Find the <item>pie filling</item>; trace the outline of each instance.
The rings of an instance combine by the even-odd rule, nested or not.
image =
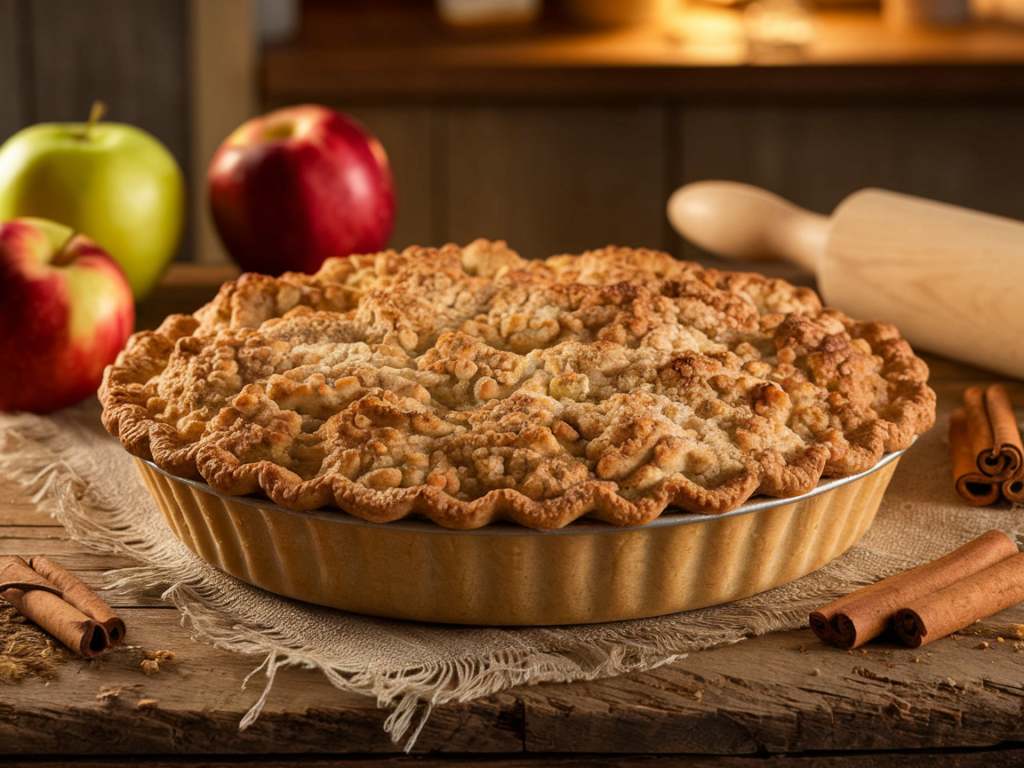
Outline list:
[[[561,527],[584,515],[618,525],[644,525],[669,507],[710,514],[731,510],[756,493],[787,498],[811,491],[822,476],[846,476],[870,469],[885,452],[902,449],[934,422],[935,395],[927,385],[928,370],[891,324],[856,321],[823,306],[814,291],[754,274],[715,271],[655,251],[614,247],[539,261],[525,260],[501,242],[478,240],[463,248],[452,245],[331,259],[315,274],[241,275],[194,315],[171,315],[156,331],[136,333],[101,385],[104,424],[128,451],[179,477],[204,481],[220,493],[264,495],[290,509],[336,507],[365,520],[384,522],[418,514],[449,528],[470,529],[501,519],[540,529]]]

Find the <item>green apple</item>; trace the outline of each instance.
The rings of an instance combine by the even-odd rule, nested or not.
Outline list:
[[[44,218],[59,222],[91,238],[117,261],[127,277],[136,301],[142,299],[155,286],[177,249],[183,229],[185,213],[184,175],[171,153],[155,137],[131,125],[99,122],[103,109],[95,107],[88,123],[46,123],[25,128],[0,146],[0,221],[27,216]]]

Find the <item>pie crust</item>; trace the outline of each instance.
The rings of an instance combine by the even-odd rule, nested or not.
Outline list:
[[[278,279],[250,273],[224,285],[215,300],[192,315],[171,315],[157,330],[135,333],[100,387],[104,425],[130,452],[179,478],[204,481],[215,493],[261,495],[292,511],[336,507],[364,520],[383,523],[418,515],[451,529],[474,529],[503,519],[534,529],[560,528],[583,516],[620,526],[646,525],[671,507],[710,515],[733,510],[755,494],[787,498],[807,493],[824,477],[843,477],[867,471],[886,453],[903,449],[934,422],[935,395],[927,385],[928,370],[891,324],[856,321],[821,305],[814,291],[758,275],[710,270],[652,250],[613,248],[527,261],[500,242],[478,240],[463,248],[454,245],[331,259],[314,275],[287,273]]]

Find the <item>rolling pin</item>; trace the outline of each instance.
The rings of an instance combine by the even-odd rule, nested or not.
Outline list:
[[[863,189],[845,198],[829,217],[804,210],[764,190],[744,184],[722,181],[704,181],[684,185],[672,195],[666,207],[670,222],[681,235],[706,251],[728,258],[763,260],[783,258],[813,271],[824,302],[857,319],[893,322],[913,347],[1024,380],[1024,223],[959,207],[879,189]]]

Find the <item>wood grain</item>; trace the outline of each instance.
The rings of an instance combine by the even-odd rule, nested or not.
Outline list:
[[[37,121],[82,121],[88,116],[91,103],[97,98],[106,101],[110,109],[108,119],[132,123],[152,133],[168,147],[183,166],[187,168],[188,148],[186,61],[186,18],[184,5],[176,0],[149,0],[142,4],[129,0],[30,0],[34,97]]]
[[[176,610],[117,608],[127,625],[126,644],[88,663],[72,659],[59,668],[57,682],[29,679],[17,686],[18,698],[0,697],[0,745],[6,754],[289,754],[401,752],[382,729],[388,711],[377,709],[372,699],[335,690],[314,670],[287,669],[279,674],[261,717],[245,732],[238,729],[239,721],[260,696],[266,678],[258,674],[243,690],[244,679],[263,659],[235,654],[191,642]],[[521,739],[513,730],[515,700],[506,695],[434,713],[421,736],[423,749],[462,752],[520,751]],[[146,675],[140,667],[145,651],[172,650],[176,656],[155,675]],[[54,728],[55,695],[59,695],[59,729]],[[153,709],[138,709],[139,700],[156,700]]]
[[[0,112],[0,143],[10,135],[31,123],[32,105],[32,74],[29,70],[28,53],[25,40],[28,22],[25,4],[17,0],[0,0],[0,103],[4,104]]]
[[[997,643],[996,636],[1010,636],[1010,625],[1020,621],[1024,612],[1017,607],[974,627],[985,636],[962,636],[922,653],[889,643],[874,643],[865,652],[848,653],[820,643],[808,629],[774,635],[695,655],[666,667],[618,681],[610,690],[599,683],[578,683],[571,686],[542,686],[521,691],[528,715],[527,750],[560,750],[558,745],[570,740],[575,750],[591,751],[600,743],[603,750],[652,752],[759,753],[791,753],[813,750],[887,750],[992,745],[1021,739],[1024,728],[1018,716],[1024,696],[1017,681],[1024,667],[1024,655],[1009,642]],[[984,710],[984,726],[971,715]],[[976,647],[985,639],[991,646],[986,651]]]
[[[346,768],[369,768],[373,766],[384,766],[426,768],[448,768],[453,765],[468,767],[485,766],[489,768],[530,768],[536,766],[557,766],[561,768],[630,768],[634,766],[656,768],[697,767],[711,764],[720,768],[749,768],[752,762],[750,757],[719,757],[711,761],[705,756],[680,755],[654,756],[633,754],[622,756],[495,756],[477,758],[464,756],[435,758],[418,756],[309,758],[293,759],[274,757],[259,759],[259,765],[269,768],[337,768],[339,759],[344,759]],[[891,768],[895,761],[905,768],[932,768],[939,759],[943,768],[997,768],[1019,766],[1024,760],[1024,751],[1011,748],[964,752],[949,752],[940,754],[878,753],[843,755],[834,753],[790,756],[772,759],[772,766],[792,766],[796,768]],[[154,768],[174,768],[180,766],[201,766],[205,768],[234,768],[238,761],[201,758],[173,760],[147,760],[145,764]],[[103,757],[88,762],[92,768],[120,768],[139,765],[137,759],[114,759]],[[4,764],[13,768],[56,768],[67,763],[48,760],[24,762],[16,758]]]
[[[1013,148],[1024,131],[1024,108],[1017,104],[979,104],[967,109],[955,104],[899,105],[879,102],[843,105],[789,104],[782,106],[753,103],[741,105],[694,103],[681,106],[677,117],[679,152],[678,159],[682,182],[720,177],[764,187],[804,207],[827,215],[846,196],[860,188],[879,187],[1024,220],[1024,196],[1006,192],[1017,187],[1024,174],[1024,156]]]
[[[446,220],[442,230],[447,240],[464,243],[476,238],[505,239],[526,258],[539,258],[562,252],[577,252],[610,244],[660,248],[664,241],[663,208],[667,193],[665,153],[666,111],[658,106],[635,106],[629,109],[606,107],[510,108],[468,108],[450,111],[447,117],[445,182],[447,205]]]
[[[1005,286],[1018,284],[1024,277],[1019,256],[1024,245],[1024,223],[921,199],[866,189],[849,198],[833,216],[830,232],[818,271],[818,282],[824,299],[852,316],[876,318],[896,324],[905,338],[920,348],[1015,378],[1024,378],[1024,342],[1019,329],[1024,326],[1024,306]]]

